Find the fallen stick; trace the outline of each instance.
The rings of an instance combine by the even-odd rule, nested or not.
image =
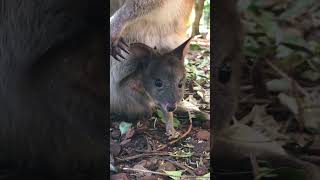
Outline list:
[[[192,127],[192,120],[190,111],[188,111],[189,117],[189,122],[190,124],[188,129],[183,135],[176,139],[163,146],[159,147],[161,148],[156,149],[156,151],[160,151],[169,146],[170,145],[171,145],[177,142],[188,135],[191,131]]]

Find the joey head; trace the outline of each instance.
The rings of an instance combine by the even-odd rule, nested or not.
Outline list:
[[[166,121],[166,131],[170,138],[176,137],[179,135],[175,130],[173,126],[173,112],[176,108],[178,102],[183,99],[186,74],[185,76],[184,58],[187,53],[191,37],[181,45],[168,53],[160,54],[150,47],[141,43],[135,43],[130,45],[129,49],[131,53],[130,57],[126,61],[122,62],[114,61],[111,67],[111,112],[138,114],[150,113],[153,107],[158,106],[163,113]]]

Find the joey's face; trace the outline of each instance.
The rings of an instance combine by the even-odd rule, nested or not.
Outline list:
[[[184,94],[185,80],[185,69],[182,61],[176,57],[169,56],[165,56],[158,59],[153,59],[147,68],[144,75],[144,80],[145,89],[157,104],[162,107],[165,111],[169,112],[173,112],[176,108],[178,102],[182,100]]]
[[[134,61],[138,61],[140,63],[138,66],[138,72],[140,72],[142,76],[143,85],[145,90],[158,105],[164,110],[168,112],[173,112],[176,108],[178,102],[182,100],[184,94],[185,80],[186,74],[185,76],[184,58],[188,51],[189,43],[192,38],[189,39],[180,45],[180,46],[168,53],[161,55],[157,53],[151,48],[144,44],[136,43],[131,45],[131,50],[135,57]]]

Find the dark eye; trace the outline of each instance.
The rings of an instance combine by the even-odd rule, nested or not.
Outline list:
[[[162,81],[160,79],[156,79],[154,83],[156,85],[154,86],[161,87],[162,87]]]
[[[178,88],[182,88],[182,83],[179,83],[178,86]]]

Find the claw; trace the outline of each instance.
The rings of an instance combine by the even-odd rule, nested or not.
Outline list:
[[[125,42],[123,38],[120,38],[119,40],[119,44],[118,44],[121,50],[122,50],[128,54],[131,54],[130,50],[129,52],[129,47],[127,43]]]
[[[120,38],[117,40],[113,41],[113,43],[111,43],[110,47],[111,51],[111,55],[115,60],[120,61],[126,60],[126,57],[122,54],[121,50],[122,51],[128,54],[131,54],[129,50],[129,46],[127,45],[123,39],[124,38]],[[116,56],[118,56],[122,59],[120,59]]]
[[[118,56],[124,60],[127,59],[120,53],[116,55]]]
[[[121,54],[121,51],[115,46],[117,45],[112,44],[114,45],[111,45],[110,51],[111,49],[110,55],[115,59],[119,61],[120,61],[117,57],[117,55]]]

